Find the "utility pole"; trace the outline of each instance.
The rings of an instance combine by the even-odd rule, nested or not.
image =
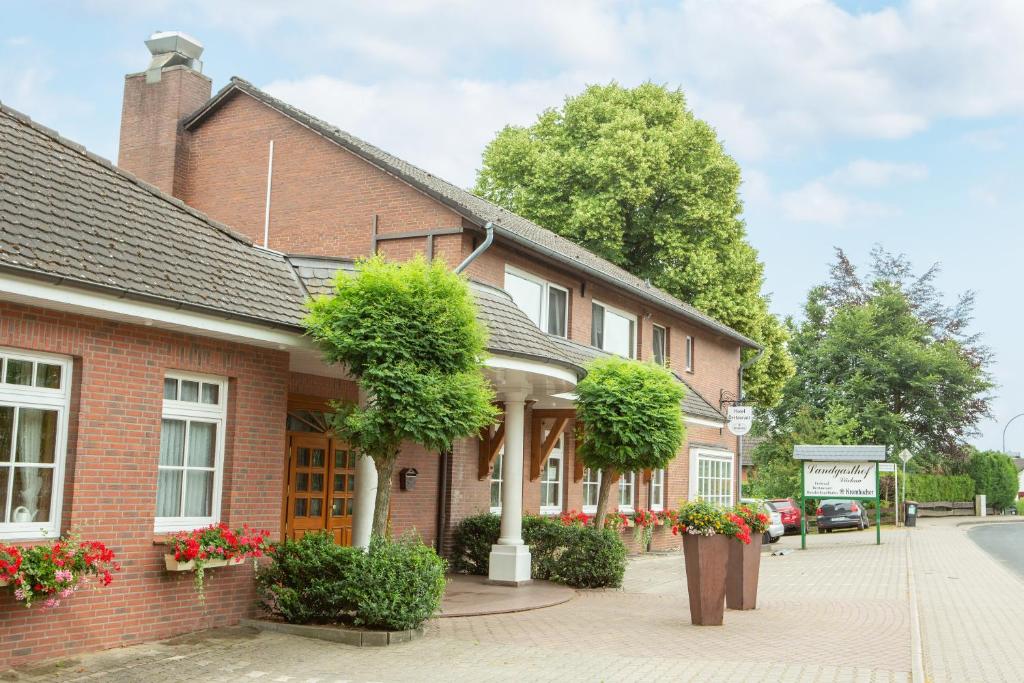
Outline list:
[[[1024,413],[1019,413],[1011,418],[1004,427],[1002,434],[1002,447],[1001,452],[1005,454],[1007,453],[1006,446],[1006,433],[1007,429],[1013,421],[1020,417],[1024,416]]]

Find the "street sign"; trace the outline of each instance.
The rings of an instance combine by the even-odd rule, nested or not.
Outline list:
[[[879,472],[896,472],[896,464],[894,463],[884,462],[879,464]]]
[[[909,450],[903,449],[899,454],[899,458],[905,463],[911,459],[913,455]]]
[[[876,498],[877,492],[876,462],[833,462],[809,461],[804,463],[804,479],[803,496],[813,498]]]
[[[737,436],[742,436],[748,433],[752,427],[753,417],[753,407],[749,406],[730,406],[727,411],[728,423],[728,428],[731,433]]]

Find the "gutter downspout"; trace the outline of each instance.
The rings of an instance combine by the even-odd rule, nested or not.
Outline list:
[[[486,233],[485,240],[461,263],[455,268],[454,272],[458,274],[462,273],[472,262],[490,247],[493,242],[494,236],[494,229],[493,222],[489,221],[484,226]]]
[[[738,381],[739,385],[738,390],[739,400],[743,401],[744,397],[743,380],[743,376],[744,370],[754,365],[763,357],[765,350],[763,346],[758,350],[756,355],[741,364],[738,373]],[[738,435],[737,458],[739,465],[739,475],[737,478],[737,488],[739,489],[736,494],[738,500],[742,492],[742,459],[743,435]]]

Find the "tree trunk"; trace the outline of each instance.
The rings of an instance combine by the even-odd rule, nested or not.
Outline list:
[[[599,496],[596,508],[594,522],[595,528],[603,530],[609,501],[609,496],[612,484],[617,481],[616,473],[614,469],[606,468],[601,471],[601,478],[599,486]]]
[[[386,537],[392,487],[392,477],[398,453],[397,449],[389,453],[374,455],[373,460],[377,473],[378,478],[371,537]]]

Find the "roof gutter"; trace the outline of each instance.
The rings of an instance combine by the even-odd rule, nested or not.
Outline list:
[[[494,224],[489,220],[484,227],[486,234],[484,241],[461,263],[455,268],[454,272],[458,274],[462,273],[469,265],[492,245],[494,237]]]
[[[212,316],[225,320],[241,322],[301,334],[305,332],[301,326],[242,314],[238,314],[211,307],[188,303],[148,294],[137,292],[121,287],[101,284],[69,277],[41,273],[33,270],[0,263],[0,272],[6,272],[10,274],[44,282],[57,286],[67,285],[76,288],[115,296],[122,299],[128,299],[162,306],[175,310],[183,310]]]

